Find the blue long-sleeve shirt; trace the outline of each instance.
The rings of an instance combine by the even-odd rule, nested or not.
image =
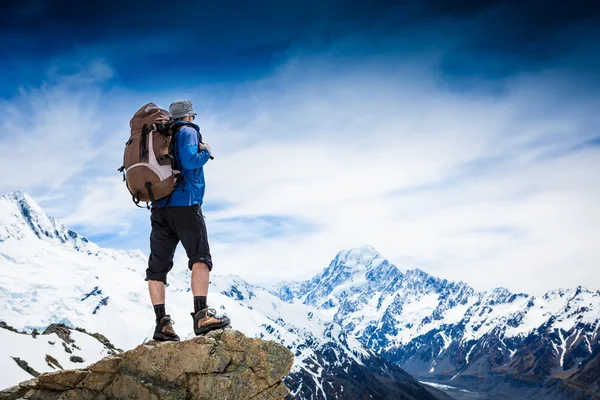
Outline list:
[[[179,165],[183,179],[179,179],[175,189],[170,196],[157,200],[154,204],[155,207],[173,206],[189,206],[198,204],[202,205],[205,192],[205,181],[203,167],[209,159],[210,155],[209,151],[206,149],[199,150],[200,139],[198,131],[191,126],[185,125],[179,129],[176,136],[174,149],[175,157]]]

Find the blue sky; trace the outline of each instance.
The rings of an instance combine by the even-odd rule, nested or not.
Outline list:
[[[204,206],[217,272],[238,274],[253,282],[307,278],[324,267],[339,249],[371,244],[402,268],[419,267],[444,277],[464,280],[481,289],[502,285],[514,290],[541,292],[554,287],[585,284],[600,289],[600,277],[595,273],[600,257],[595,238],[600,235],[600,178],[600,116],[600,9],[581,2],[420,1],[219,3],[105,2],[90,10],[73,1],[22,1],[3,10],[5,20],[0,37],[0,101],[3,111],[0,123],[1,166],[6,173],[0,184],[0,191],[25,190],[68,225],[103,246],[148,250],[148,212],[133,208],[117,173],[131,115],[149,100],[165,106],[175,99],[191,98],[199,114],[197,121],[217,158],[206,166],[207,192]]]

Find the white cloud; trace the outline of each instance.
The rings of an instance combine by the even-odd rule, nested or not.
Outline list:
[[[481,289],[504,285],[514,290],[542,292],[552,287],[584,284],[600,288],[600,276],[594,273],[600,254],[593,240],[600,232],[596,204],[600,199],[598,146],[573,152],[571,148],[597,135],[586,128],[599,121],[594,111],[599,99],[580,99],[550,84],[558,78],[551,73],[521,77],[509,83],[505,93],[491,95],[448,92],[435,87],[433,77],[392,75],[393,66],[377,77],[359,69],[341,76],[312,74],[310,80],[285,72],[273,78],[246,102],[212,116],[210,132],[229,126],[229,130],[208,137],[216,151],[225,153],[207,168],[209,187],[207,196],[235,204],[212,215],[213,220],[240,215],[285,215],[317,224],[318,228],[312,234],[264,239],[259,242],[219,244],[215,251],[228,271],[265,280],[308,277],[322,269],[338,249],[369,243],[406,268],[417,266],[451,279],[462,279]],[[228,143],[230,130],[242,145]],[[234,123],[239,109],[243,117]],[[303,67],[309,71],[312,66],[308,61]],[[242,110],[251,109],[251,119]]]
[[[573,149],[598,134],[589,128],[598,125],[598,97],[579,97],[577,87],[567,89],[568,78],[548,71],[507,81],[503,91],[493,93],[453,92],[446,89],[432,71],[434,64],[393,59],[329,59],[325,62],[298,56],[266,79],[236,88],[226,102],[204,88],[190,88],[187,93],[161,93],[147,99],[120,92],[111,92],[112,118],[106,123],[99,103],[61,93],[58,103],[34,105],[32,137],[46,148],[67,142],[71,166],[89,178],[75,193],[63,160],[47,159],[45,167],[29,149],[29,138],[0,139],[3,147],[10,142],[15,151],[2,165],[3,169],[25,160],[29,172],[2,182],[2,190],[54,188],[47,196],[50,207],[86,234],[123,233],[123,246],[146,243],[149,226],[146,212],[136,212],[107,158],[117,167],[130,115],[146,100],[167,105],[172,98],[191,97],[199,110],[198,121],[217,158],[206,166],[207,204],[228,204],[206,213],[216,272],[237,274],[256,282],[310,277],[324,267],[339,249],[370,243],[402,268],[420,267],[441,277],[463,280],[482,290],[503,284],[513,290],[539,293],[554,287],[584,285],[600,289],[600,277],[595,272],[600,253],[594,239],[600,236],[600,213],[599,146]],[[112,129],[112,135],[84,137],[73,146],[75,134],[50,123],[48,115],[60,114],[63,120],[85,124],[84,132]],[[265,227],[272,220],[284,224],[280,235],[267,235]],[[58,190],[68,194],[70,200],[62,205],[53,196]],[[41,134],[42,129],[54,126],[47,136]],[[92,169],[83,167],[93,158]],[[31,171],[43,171],[38,178]],[[267,217],[258,224],[255,217]]]

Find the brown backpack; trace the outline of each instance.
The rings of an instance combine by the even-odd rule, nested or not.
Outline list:
[[[171,114],[153,103],[148,103],[135,113],[130,122],[131,133],[125,147],[123,166],[119,169],[135,204],[139,207],[139,202],[146,202],[148,207],[152,203],[171,194],[175,187],[179,171],[174,170],[173,141],[173,133],[171,129]]]

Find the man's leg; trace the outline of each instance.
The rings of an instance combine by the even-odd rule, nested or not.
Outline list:
[[[153,209],[151,219],[152,225],[152,229],[150,237],[150,248],[151,252],[146,273],[150,298],[154,308],[156,320],[156,327],[154,335],[154,340],[180,340],[173,330],[170,316],[166,314],[165,303],[165,286],[168,272],[172,269],[175,250],[179,240],[175,233],[171,228],[166,218],[167,209]]]
[[[202,262],[197,262],[192,265],[191,288],[194,296],[207,296],[208,292],[209,284],[209,269],[208,265]]]
[[[199,205],[190,207],[181,207],[180,214],[178,220],[177,233],[183,245],[189,259],[188,266],[192,272],[191,286],[194,297],[194,331],[196,335],[202,334],[214,329],[219,329],[229,325],[230,321],[227,317],[218,317],[209,311],[207,304],[207,297],[209,286],[209,275],[212,268],[212,260],[209,247],[205,222]]]
[[[148,280],[148,287],[152,304],[154,306],[162,304],[165,305],[165,286],[164,282],[160,281]]]
[[[153,306],[157,323],[164,317],[166,316],[165,299],[165,285],[163,281],[148,280],[148,287],[152,304]]]
[[[212,259],[208,242],[207,232],[204,218],[201,211],[200,206],[192,206],[188,207],[181,207],[176,211],[180,214],[175,218],[177,226],[177,234],[185,250],[189,260],[188,266],[192,273],[191,280],[191,288],[194,298],[195,312],[199,311],[196,307],[201,297],[204,307],[199,309],[205,309],[209,286],[209,275],[212,268]]]
[[[210,271],[208,265],[202,262],[197,262],[192,265],[191,287],[194,298],[194,313],[196,313],[207,308],[207,299],[209,284],[209,277]]]
[[[207,297],[209,285],[209,280],[210,268],[206,263],[200,262],[196,262],[191,265],[192,273],[191,285],[194,298],[194,313],[192,314],[194,318],[194,331],[196,335],[201,335],[211,330],[224,328],[230,324],[230,320],[227,316],[217,317],[214,313],[208,309],[207,301]]]

